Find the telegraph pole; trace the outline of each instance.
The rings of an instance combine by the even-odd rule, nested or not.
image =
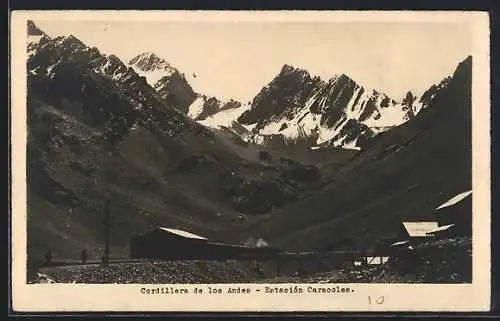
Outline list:
[[[105,266],[107,266],[109,262],[110,250],[109,242],[110,228],[110,217],[109,204],[109,200],[106,200],[104,208],[104,217],[103,221],[105,237],[105,249],[104,258],[103,262]]]

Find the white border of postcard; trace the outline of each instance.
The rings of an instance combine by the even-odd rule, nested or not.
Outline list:
[[[11,94],[12,194],[12,302],[14,311],[24,312],[73,311],[149,311],[333,311],[486,311],[490,309],[490,99],[489,17],[486,12],[445,12],[321,11],[260,11],[212,11],[208,12],[198,11],[18,11],[11,14]],[[143,288],[167,287],[167,285],[87,285],[65,284],[26,284],[26,69],[26,44],[27,20],[106,20],[141,21],[145,20],[220,21],[291,21],[316,22],[320,20],[336,22],[369,21],[467,22],[471,25],[473,46],[473,123],[472,127],[473,135],[473,275],[472,284],[441,285],[437,284],[339,284],[340,287],[348,287],[354,291],[349,293],[308,293],[309,284],[298,284],[305,291],[301,294],[267,294],[254,290],[266,286],[254,284],[224,285],[173,285],[168,287],[189,289],[190,294],[166,295],[151,295],[141,294]],[[208,286],[224,289],[239,287],[252,289],[251,294],[226,294],[208,295]],[[336,286],[331,284],[317,284],[316,287],[326,288]],[[194,289],[202,289],[203,293],[194,293]],[[280,284],[284,288],[290,285]]]

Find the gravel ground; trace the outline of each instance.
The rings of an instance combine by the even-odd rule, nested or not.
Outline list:
[[[130,283],[141,284],[145,283],[152,284],[201,283],[248,283],[263,276],[247,265],[236,261],[226,261],[222,262],[210,261],[165,261],[163,262],[119,263],[110,264],[107,268],[97,265],[90,265],[70,266],[46,268],[40,270],[41,277],[37,283],[41,283],[42,279],[50,279],[57,283],[82,283],[95,284],[112,283],[123,284]]]

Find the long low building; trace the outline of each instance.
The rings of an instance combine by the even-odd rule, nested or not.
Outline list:
[[[255,259],[267,258],[279,253],[279,251],[270,247],[252,247],[214,242],[210,241],[205,237],[181,230],[162,227],[157,227],[138,236],[132,239],[130,245],[130,258],[136,259],[186,260],[196,259],[215,260],[240,259],[246,259],[250,260]]]

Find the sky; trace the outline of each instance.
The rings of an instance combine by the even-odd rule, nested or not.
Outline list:
[[[415,94],[420,95],[433,84],[452,74],[459,62],[471,54],[471,32],[469,24],[454,22],[286,22],[268,21],[264,22],[246,21],[153,21],[149,22],[103,21],[34,21],[37,26],[51,37],[72,34],[88,45],[97,47],[102,53],[116,55],[126,63],[136,55],[145,52],[153,52],[184,73],[196,91],[221,98],[232,98],[245,102],[250,101],[281,69],[285,63],[303,69],[326,80],[335,75],[345,73],[362,86],[382,91],[394,99],[401,100],[410,89]]]

